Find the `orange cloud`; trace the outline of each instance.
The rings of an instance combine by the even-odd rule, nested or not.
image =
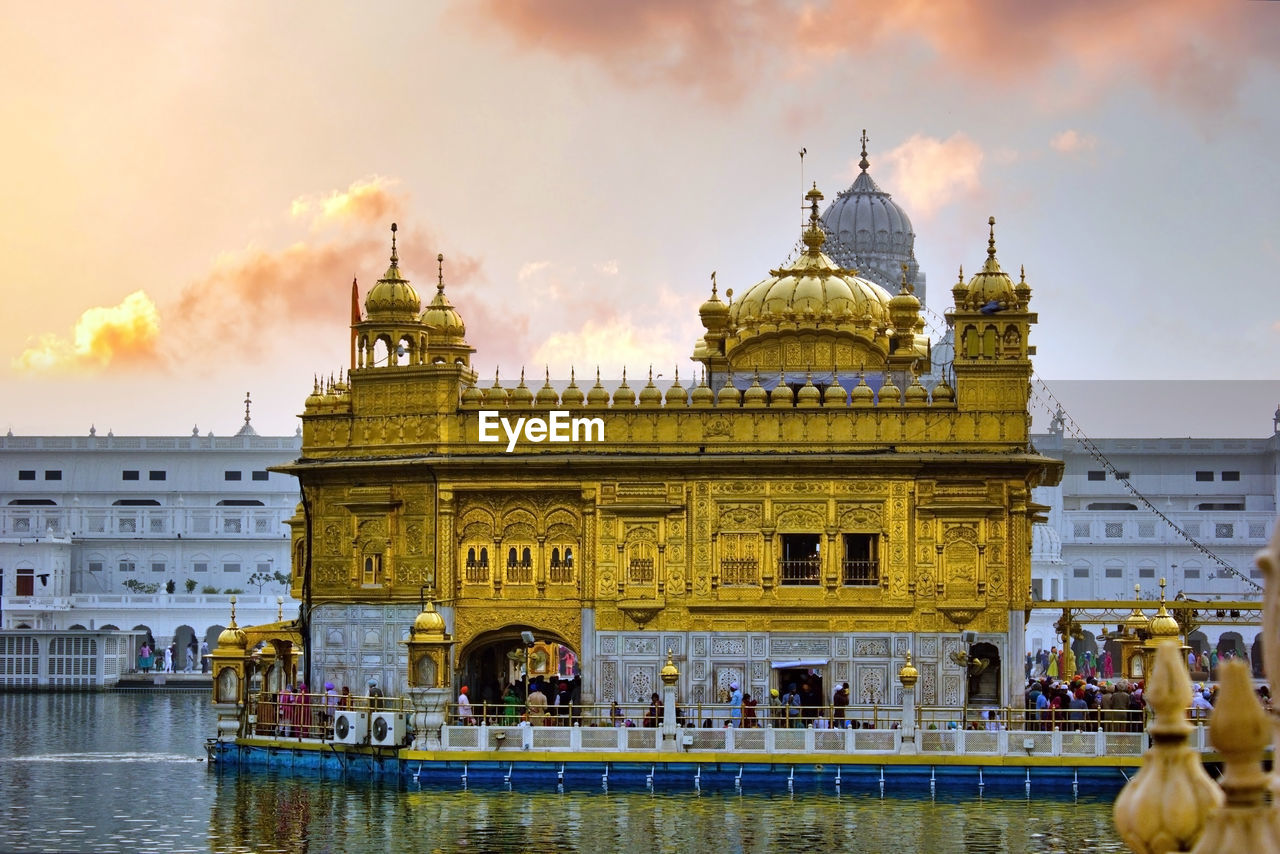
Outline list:
[[[1134,0],[1125,4],[1029,3],[1024,0],[905,0],[871,5],[862,0],[816,0],[792,4],[730,0],[620,0],[603,4],[590,0],[484,0],[478,12],[473,5],[455,7],[455,17],[487,30],[495,24],[523,47],[594,62],[619,81],[632,85],[669,84],[723,100],[740,99],[752,83],[798,67],[813,71],[817,64],[847,65],[863,72],[872,62],[893,60],[902,47],[921,43],[934,53],[939,68],[1007,87],[1040,85],[1045,72],[1065,72],[1075,86],[1094,91],[1113,81],[1128,81],[1136,71],[1145,84],[1164,96],[1210,110],[1228,106],[1253,61],[1275,63],[1280,21],[1267,4],[1213,0]]]
[[[916,134],[885,155],[893,172],[890,184],[908,209],[927,218],[956,197],[978,189],[983,152],[979,146],[963,133],[956,133],[945,141]]]
[[[359,278],[362,298],[388,265],[390,246],[389,222],[405,214],[406,198],[387,191],[393,181],[377,178],[352,184],[347,190],[293,201],[293,216],[310,218],[309,225],[344,222],[346,227],[330,241],[299,241],[283,248],[250,250],[223,255],[206,275],[182,287],[175,298],[157,304],[142,291],[129,295],[119,306],[86,310],[76,325],[72,343],[50,333],[41,336],[14,360],[14,367],[27,372],[61,370],[98,372],[122,369],[158,370],[221,362],[243,362],[305,334],[306,327],[327,324],[344,327],[350,318],[350,286],[353,275]],[[411,225],[398,231],[401,269],[420,278],[416,285],[424,304],[432,297],[439,240],[427,228]],[[445,269],[447,285],[463,285],[479,276],[480,259],[450,252]],[[486,315],[476,295],[451,289],[450,297],[464,314],[474,304],[477,317]]]
[[[162,364],[164,360],[160,353],[160,315],[155,304],[144,291],[139,290],[130,294],[116,306],[91,308],[84,311],[76,323],[72,341],[51,333],[42,334],[35,345],[24,350],[12,363],[17,370],[28,372],[97,372],[111,365],[137,367],[154,367]]]
[[[379,176],[355,181],[345,191],[334,191],[326,195],[314,195],[297,197],[291,204],[291,215],[296,218],[310,217],[313,230],[331,224],[349,225],[351,222],[369,224],[388,222],[399,211],[404,210],[406,199],[400,194],[394,193],[391,189],[397,181]]]
[[[483,0],[478,4],[455,7],[455,18],[488,31],[495,22],[520,45],[568,57],[583,57],[594,60],[619,81],[633,85],[661,82],[695,90],[716,98],[734,99],[742,94],[757,64],[756,58],[765,48],[760,35],[772,32],[782,15],[771,3],[755,3],[738,0],[615,0],[603,4],[595,0]]]
[[[1087,134],[1081,134],[1073,129],[1068,129],[1054,136],[1050,141],[1050,147],[1061,154],[1070,155],[1094,150],[1097,145],[1097,138]]]

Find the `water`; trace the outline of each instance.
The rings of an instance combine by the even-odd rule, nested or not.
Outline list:
[[[1033,799],[943,795],[930,800],[926,784],[916,796],[880,798],[878,790],[845,791],[652,793],[642,791],[460,790],[249,773],[239,776],[207,767],[203,742],[214,730],[214,716],[206,695],[142,694],[0,694],[0,849],[8,851],[173,852],[540,852],[589,852],[775,854],[780,851],[993,854],[1008,852],[1123,852],[1109,819],[1114,792],[1097,797]]]

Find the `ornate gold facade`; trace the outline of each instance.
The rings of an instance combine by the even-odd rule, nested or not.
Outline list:
[[[967,629],[998,648],[1011,684],[1021,670],[1021,626],[1029,603],[1032,487],[1057,482],[1062,466],[1029,446],[1030,288],[1000,271],[992,231],[982,272],[954,286],[955,373],[928,389],[920,380],[932,353],[911,287],[894,296],[823,255],[815,188],[804,256],[727,304],[714,292],[699,312],[707,331],[693,353],[704,369],[701,382],[658,389],[651,376],[636,392],[625,379],[611,394],[597,378],[590,387],[483,383],[473,370],[463,322],[444,294],[443,271],[426,311],[399,269],[398,251],[352,325],[352,367],[347,382],[318,383],[304,406],[302,457],[284,469],[300,478],[303,500],[293,524],[293,595],[311,604],[313,666],[350,684],[379,672],[403,686],[407,661],[392,649],[406,638],[423,597],[438,602],[456,642],[454,664],[466,674],[470,654],[495,644],[516,644],[523,628],[578,651],[588,697],[631,700],[653,677],[668,646],[696,666],[682,666],[683,691],[707,700],[732,675],[765,692],[780,659],[827,659],[830,679],[891,689],[904,651],[911,651],[937,703],[951,698],[945,654]]]

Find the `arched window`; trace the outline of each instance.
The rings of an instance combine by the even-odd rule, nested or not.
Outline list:
[[[477,566],[476,555],[476,551],[474,547],[468,549],[466,564],[467,568],[474,568]]]
[[[532,566],[531,555],[531,549],[528,547],[524,547],[521,558],[521,565],[527,568]]]
[[[362,583],[365,585],[375,585],[381,582],[382,566],[382,554],[378,553],[376,554],[367,554],[364,558]]]
[[[489,566],[488,554],[487,553],[487,548],[482,547],[480,550],[480,554],[479,565],[486,568]]]
[[[553,548],[551,558],[551,566],[556,567],[560,566],[560,552],[559,548]]]
[[[573,564],[573,552],[572,547],[566,547],[564,555],[564,563],[566,567],[572,568]]]
[[[517,550],[514,546],[509,549],[507,564],[508,568],[515,568],[518,564],[518,555]]]

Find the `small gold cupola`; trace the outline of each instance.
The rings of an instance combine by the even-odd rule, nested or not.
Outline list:
[[[416,291],[400,271],[396,241],[397,223],[391,223],[392,238],[390,262],[384,274],[366,295],[365,304],[368,320],[375,321],[390,321],[410,319],[416,319],[421,309],[420,299]]]

